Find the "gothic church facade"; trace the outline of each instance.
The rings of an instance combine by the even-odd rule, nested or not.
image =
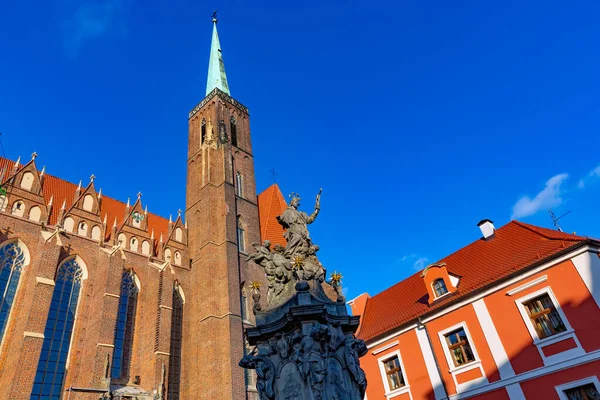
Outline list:
[[[92,175],[88,184],[72,184],[37,168],[35,152],[29,163],[0,158],[0,373],[0,398],[11,399],[236,399],[257,398],[253,378],[236,365],[245,352],[243,328],[254,323],[245,293],[248,282],[264,280],[261,269],[245,260],[252,243],[266,239],[286,244],[275,218],[286,205],[276,184],[257,197],[248,109],[230,96],[214,18],[213,32],[206,97],[189,113],[186,203],[185,213],[167,219],[148,212],[139,193],[135,201],[122,202],[101,194]]]

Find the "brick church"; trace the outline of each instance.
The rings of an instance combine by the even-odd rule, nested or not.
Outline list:
[[[282,230],[275,218],[287,206],[276,184],[257,196],[255,182],[248,109],[230,96],[216,26],[214,18],[206,96],[189,114],[186,209],[172,220],[149,213],[139,193],[132,201],[119,201],[103,194],[92,176],[87,183],[74,184],[46,173],[36,165],[36,153],[28,162],[0,159],[0,398],[5,399],[240,399],[257,399],[253,376],[236,365],[244,353],[243,327],[254,323],[245,291],[249,282],[264,279],[261,269],[245,260],[252,243],[266,239],[285,245]]]

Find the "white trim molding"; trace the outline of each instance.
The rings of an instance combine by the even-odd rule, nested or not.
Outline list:
[[[45,337],[43,333],[42,333],[26,331],[23,334],[24,337],[28,337],[44,339]]]
[[[534,345],[536,346],[545,365],[556,363],[575,357],[579,356],[585,353],[576,335],[564,313],[551,288],[547,286],[520,298],[514,301],[533,340]],[[523,303],[535,298],[544,294],[548,295],[567,330],[545,338],[540,338],[532,323],[527,310]],[[569,339],[573,339],[576,344],[576,347],[554,355],[548,356],[543,352],[543,348],[552,344]]]
[[[97,343],[97,346],[104,347],[113,348],[116,347],[112,344],[98,343]]]
[[[387,353],[377,359],[378,364],[380,371],[384,387],[385,395],[387,399],[393,398],[402,394],[408,393],[411,400],[412,400],[412,395],[410,392],[410,386],[407,380],[406,373],[401,355],[399,350],[395,350],[395,351]],[[400,373],[404,381],[405,385],[397,389],[392,390],[390,389],[385,368],[384,362],[393,358],[397,356],[400,366]]]
[[[555,389],[556,390],[560,400],[569,400],[565,392],[567,390],[586,385],[591,383],[595,385],[596,390],[600,392],[600,382],[597,376],[589,377],[556,386]]]
[[[36,283],[44,284],[47,285],[51,286],[55,286],[55,284],[54,280],[47,278],[36,276]]]
[[[155,355],[161,355],[170,356],[170,353],[166,352],[159,351],[155,351]]]
[[[452,377],[458,393],[483,385],[488,384],[488,381],[484,370],[483,369],[481,360],[478,355],[477,351],[465,321],[463,321],[457,324],[438,332],[439,340],[440,340],[449,369],[448,371]],[[474,356],[474,360],[459,366],[455,366],[453,357],[449,350],[446,335],[452,332],[460,329],[464,330],[471,350]],[[457,379],[457,375],[470,371],[475,369],[479,369],[481,373],[481,377],[462,383],[458,383]]]
[[[598,306],[600,307],[600,258],[598,254],[592,251],[587,252],[573,257],[572,261],[575,267]]]
[[[423,325],[415,329],[415,333],[416,333],[422,355],[423,355],[430,381],[434,391],[435,399],[438,400],[446,399],[448,396],[444,387],[441,376],[439,372],[430,342],[426,331],[426,327]]]
[[[374,355],[378,354],[395,346],[399,344],[399,341],[397,340],[385,346],[378,349],[372,351],[372,355]]]
[[[494,360],[499,372],[501,379],[509,378],[515,375],[514,369],[513,369],[508,356],[502,343],[486,305],[484,299],[480,299],[473,303],[473,307],[488,344]]]
[[[544,282],[547,281],[547,275],[542,276],[535,279],[525,283],[513,289],[506,292],[507,296],[512,296],[536,285]]]

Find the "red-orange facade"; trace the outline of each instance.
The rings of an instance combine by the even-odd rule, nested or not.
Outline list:
[[[382,399],[562,399],[600,399],[600,241],[537,227],[514,221],[495,231],[488,220],[491,234],[463,248],[372,298],[365,294],[349,302],[354,314],[362,315],[359,336],[366,341],[369,351],[360,361],[368,378],[367,398],[371,400]]]

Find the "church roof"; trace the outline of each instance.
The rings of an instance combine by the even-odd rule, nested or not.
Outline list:
[[[217,28],[217,24],[216,13],[213,17],[213,29],[211,46],[209,62],[207,82],[206,93],[207,97],[216,87],[230,96],[230,94],[222,54]]]
[[[63,202],[65,202],[67,211],[72,205],[75,200],[75,195],[78,185],[49,174],[45,174],[42,189],[44,200],[47,205],[52,197],[53,205],[48,221],[49,225],[55,225],[58,221],[58,216]],[[122,224],[125,216],[126,208],[126,204],[110,197],[103,195],[100,207],[100,216],[103,220],[106,214],[107,218],[107,225],[106,234],[110,235],[112,225],[116,219],[118,225]],[[168,234],[169,224],[169,220],[149,212],[147,216],[148,232],[155,231],[155,238],[159,238],[161,233]],[[14,161],[0,157],[0,171],[6,171],[1,181],[4,181],[11,176],[15,163]],[[21,163],[19,169],[23,167]]]
[[[282,226],[277,222],[276,217],[282,214],[287,207],[286,203],[280,189],[277,184],[273,184],[258,195],[258,203],[260,227],[261,241],[270,240],[273,245],[278,244],[285,246],[287,242],[283,235],[284,231]]]
[[[512,221],[495,231],[494,237],[487,240],[479,239],[437,262],[445,263],[448,273],[460,277],[457,291],[429,305],[427,290],[420,271],[382,292],[368,299],[362,319],[359,337],[365,340],[376,338],[409,323],[414,323],[418,317],[461,300],[479,290],[497,283],[501,280],[530,267],[534,266],[571,249],[591,241],[600,244],[600,242],[584,237],[539,227],[516,221]]]

